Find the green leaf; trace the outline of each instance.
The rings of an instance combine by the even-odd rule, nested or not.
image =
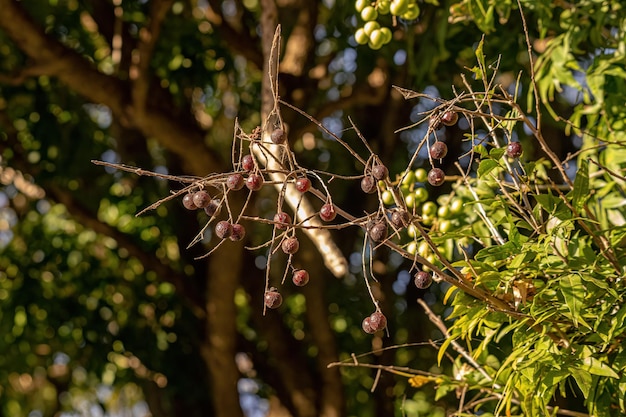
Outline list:
[[[572,202],[577,211],[580,211],[589,197],[589,175],[588,160],[581,160],[580,165],[575,177],[573,193]]]
[[[592,357],[587,357],[582,360],[582,364],[579,368],[588,372],[593,375],[604,376],[612,378],[619,379],[618,374],[610,367],[606,363],[602,362],[596,358]]]
[[[494,169],[498,167],[498,162],[494,160],[490,159],[485,159],[480,162],[479,167],[477,171],[478,177],[483,177]]]
[[[582,369],[578,368],[572,368],[568,368],[571,373],[577,384],[586,399],[588,397],[592,384],[592,377],[591,373]]]
[[[586,290],[579,275],[571,274],[562,277],[560,280],[560,288],[565,300],[565,302],[571,314],[575,326],[578,327],[578,323],[580,319],[580,311],[583,304],[584,294]]]

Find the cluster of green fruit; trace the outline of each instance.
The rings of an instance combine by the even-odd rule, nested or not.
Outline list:
[[[367,44],[370,48],[375,50],[379,49],[386,44],[392,39],[392,33],[389,27],[381,26],[377,20],[380,15],[390,15],[407,20],[412,20],[417,19],[420,13],[420,9],[414,0],[378,0],[374,1],[368,0],[356,0],[355,5],[355,9],[365,24],[356,30],[355,34],[355,38],[358,43],[363,45]]]

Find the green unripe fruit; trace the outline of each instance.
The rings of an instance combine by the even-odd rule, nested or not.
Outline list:
[[[365,22],[372,21],[376,20],[378,16],[378,13],[374,7],[370,6],[366,6],[360,13],[361,17]]]
[[[355,5],[355,10],[359,13],[361,13],[365,8],[366,7],[370,5],[370,1],[368,0],[356,0]]]
[[[371,32],[370,36],[370,40],[368,44],[371,48],[375,50],[379,49],[383,46],[384,42],[384,36],[379,29],[375,29]]]
[[[378,22],[374,21],[369,21],[364,25],[363,29],[364,31],[368,36],[369,37],[371,35],[372,31],[376,29],[380,29],[380,25]]]
[[[458,198],[454,198],[450,203],[450,210],[451,214],[455,215],[461,213],[463,209],[463,203],[462,199]]]
[[[422,241],[419,245],[417,251],[418,254],[423,257],[426,258],[431,255],[430,247],[426,241]]]
[[[450,208],[447,206],[446,206],[443,205],[438,208],[437,213],[438,217],[444,218],[448,218],[450,215]]]
[[[401,185],[409,187],[411,185],[416,182],[416,177],[414,172],[412,171],[408,171],[406,175],[402,178]]]
[[[437,213],[437,206],[434,202],[430,201],[428,201],[422,205],[422,214],[428,216],[428,215],[433,216]]]
[[[390,11],[390,6],[391,4],[390,0],[378,0],[376,4],[376,8],[379,14],[384,15],[388,14]]]
[[[392,0],[390,6],[390,13],[396,16],[399,16],[406,12],[409,6],[409,0]]]
[[[369,41],[369,37],[365,32],[363,28],[360,28],[356,30],[355,35],[355,39],[358,44],[365,45]]]
[[[419,168],[415,170],[415,175],[417,183],[418,182],[424,183],[427,182],[428,176],[428,172],[423,168]]]
[[[393,36],[391,30],[387,27],[382,27],[380,30],[380,31],[383,36],[383,44],[385,44],[389,43],[392,39]]]
[[[436,218],[436,216],[434,215],[423,215],[422,218],[422,223],[427,226],[431,226]]]
[[[391,205],[395,203],[392,192],[388,190],[384,190],[382,194],[382,199],[383,203],[387,205]]]
[[[409,254],[414,255],[417,253],[417,244],[414,240],[407,245],[406,250]]]
[[[450,232],[452,228],[452,224],[450,220],[441,220],[438,226],[440,232],[445,233],[446,233]]]
[[[409,237],[415,238],[418,234],[419,233],[415,225],[411,224],[407,227],[407,233]]]
[[[409,20],[413,20],[418,18],[420,13],[420,8],[414,3],[409,5],[407,9],[401,16],[404,19]]]
[[[416,201],[420,203],[425,201],[428,200],[429,195],[428,192],[425,188],[420,187],[420,188],[415,189],[414,193]]]
[[[415,207],[417,202],[416,203],[415,195],[413,194],[408,194],[404,199],[405,201],[405,206],[406,204],[407,208],[411,208]]]

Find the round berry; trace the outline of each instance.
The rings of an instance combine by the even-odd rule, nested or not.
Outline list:
[[[271,289],[266,292],[265,291],[264,300],[265,305],[267,308],[274,309],[279,308],[283,301],[282,296],[276,289],[272,287]]]
[[[294,271],[292,278],[292,282],[297,286],[305,286],[309,281],[309,274],[306,270],[302,269]]]
[[[295,237],[290,237],[284,240],[283,241],[281,247],[284,253],[287,254],[295,254],[299,249],[299,242],[297,238]]]
[[[245,182],[244,178],[241,174],[237,173],[235,173],[230,175],[227,179],[226,184],[229,189],[237,191],[243,188]]]
[[[394,210],[391,215],[390,219],[391,223],[395,228],[399,229],[405,227],[409,224],[410,218],[409,214],[407,211],[401,210]]]
[[[419,289],[427,289],[432,283],[432,278],[431,274],[428,273],[423,271],[420,271],[415,274],[414,281],[415,286]]]
[[[185,194],[182,200],[183,205],[186,209],[191,210],[195,210],[198,208],[195,204],[193,200],[193,194],[187,193],[189,194]]]
[[[380,221],[373,224],[369,229],[369,235],[371,239],[375,242],[380,242],[386,239],[388,231],[386,223],[384,221]]]
[[[387,325],[387,320],[383,313],[379,312],[381,311],[377,311],[373,313],[369,316],[370,321],[370,325],[372,329],[376,332],[376,331],[383,330]]]
[[[369,316],[365,318],[362,323],[362,328],[366,333],[371,334],[375,333],[375,330],[372,328],[370,320],[370,318]]]
[[[423,183],[427,181],[427,177],[428,173],[427,172],[424,168],[419,168],[415,170],[415,178],[417,182]]]
[[[243,239],[246,233],[245,227],[242,225],[237,223],[232,225],[232,233],[229,237],[231,241],[239,241]]]
[[[377,180],[384,180],[388,175],[388,169],[383,165],[377,165],[372,168],[372,176]]]
[[[362,178],[361,183],[361,189],[366,193],[370,194],[376,192],[376,189],[377,185],[376,180],[371,176],[367,175]]]
[[[433,186],[439,186],[443,184],[445,180],[445,174],[443,170],[439,168],[432,168],[428,173],[428,183],[432,185]]]
[[[252,155],[247,155],[243,156],[242,161],[242,166],[243,170],[247,171],[251,171],[254,169],[255,165],[254,159],[253,159]]]
[[[337,214],[333,204],[329,203],[325,203],[321,208],[319,212],[319,215],[321,219],[328,222],[334,220]]]
[[[212,199],[209,203],[204,209],[205,213],[209,216],[214,216],[218,214],[219,214],[221,201],[218,199]]]
[[[458,119],[458,115],[456,112],[452,111],[446,111],[441,117],[441,121],[444,125],[448,126],[452,126],[457,123]]]
[[[285,212],[277,212],[274,217],[275,227],[278,229],[283,230],[287,228],[292,222],[292,220],[289,214]]]
[[[522,146],[519,142],[512,142],[507,145],[506,150],[506,155],[511,158],[519,158],[521,155],[523,151]]]
[[[295,186],[298,191],[302,193],[304,193],[308,191],[311,187],[311,182],[308,178],[304,177],[302,178],[298,178],[296,181]]]
[[[285,131],[282,129],[278,128],[273,131],[270,136],[271,141],[275,144],[284,144],[287,138]]]
[[[211,198],[209,194],[205,191],[201,190],[194,193],[193,197],[193,201],[195,205],[199,208],[204,208],[208,206],[211,200]]]
[[[250,174],[246,180],[245,184],[248,189],[252,191],[257,191],[261,189],[263,185],[264,181],[262,176],[258,174]]]
[[[444,158],[447,154],[448,150],[447,146],[444,142],[438,141],[431,146],[430,151],[430,155],[432,159],[440,159]]]
[[[233,229],[232,224],[227,221],[223,220],[223,221],[218,222],[215,227],[215,233],[219,238],[224,239],[228,238],[232,235],[233,231]]]

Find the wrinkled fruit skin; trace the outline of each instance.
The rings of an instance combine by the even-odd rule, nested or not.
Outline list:
[[[193,194],[185,194],[182,200],[183,205],[186,209],[191,210],[195,210],[198,208],[195,204],[193,200]]]
[[[264,181],[262,176],[258,174],[250,174],[246,180],[245,184],[248,189],[252,191],[257,191],[261,189],[263,185]]]
[[[438,141],[431,146],[430,151],[430,155],[432,159],[440,159],[444,158],[447,154],[448,150],[447,146],[444,142]]]
[[[334,220],[336,216],[336,212],[334,207],[332,204],[328,203],[322,206],[319,213],[320,218],[325,221],[330,221]]]
[[[377,185],[376,181],[373,177],[368,175],[368,176],[363,177],[361,181],[361,189],[366,193],[370,194],[376,192]]]
[[[295,254],[299,249],[299,242],[297,238],[295,237],[290,237],[284,240],[283,241],[281,247],[284,253],[287,254]]]
[[[232,235],[233,231],[232,225],[227,221],[223,220],[223,221],[218,222],[216,226],[215,227],[215,233],[219,238],[223,239],[228,238]]]
[[[289,214],[284,212],[277,212],[274,217],[275,227],[278,229],[283,230],[287,228],[292,222],[292,220]]]
[[[384,180],[388,175],[388,169],[383,165],[377,165],[372,168],[372,176],[377,180]]]
[[[237,173],[230,175],[227,179],[226,184],[229,189],[236,191],[242,189],[245,183],[245,181],[242,175]]]
[[[297,286],[304,286],[309,282],[310,276],[309,278],[309,274],[306,270],[300,269],[302,270],[296,270],[293,274],[292,278],[292,282]]]
[[[242,166],[243,170],[247,171],[251,171],[254,169],[255,165],[253,157],[250,155],[244,155],[242,159]]]
[[[271,309],[275,309],[279,307],[282,303],[283,299],[282,300],[282,296],[279,292],[272,288],[264,294],[264,302],[266,307]]]
[[[271,141],[275,144],[281,144],[285,143],[286,139],[287,139],[286,134],[284,130],[279,128],[280,129],[276,129],[271,133],[270,137]]]
[[[452,126],[457,123],[458,119],[458,115],[456,112],[452,111],[447,111],[441,116],[441,120],[444,125],[448,126]]]
[[[245,227],[240,224],[233,224],[232,227],[232,233],[229,237],[231,241],[238,241],[242,240],[245,236],[246,232]]]
[[[204,208],[208,206],[211,200],[211,199],[210,195],[205,191],[201,190],[194,193],[193,197],[193,201],[195,205],[199,208]]]
[[[372,313],[369,318],[370,325],[374,332],[385,329],[387,325],[387,319],[381,312],[377,311],[373,313]]]
[[[369,235],[372,240],[376,242],[380,242],[386,239],[388,231],[386,223],[381,221],[376,223],[370,227],[369,231]]]
[[[512,142],[507,145],[506,150],[506,155],[511,158],[519,158],[521,155],[523,151],[522,146],[519,142]]]
[[[392,212],[390,220],[392,225],[398,229],[405,227],[409,224],[410,218],[409,213],[403,210],[396,210]]]
[[[438,186],[442,185],[445,181],[445,175],[444,171],[439,168],[432,168],[428,173],[428,183],[432,185],[433,186]]]
[[[296,181],[295,187],[299,192],[304,193],[308,191],[311,187],[311,181],[307,178],[298,178]]]
[[[218,199],[212,199],[209,203],[204,209],[205,213],[210,216],[213,216],[219,213],[221,201]]]
[[[362,324],[362,328],[366,333],[371,334],[375,333],[376,331],[372,328],[370,320],[370,317],[366,317],[363,321]]]
[[[432,277],[429,273],[422,271],[420,271],[415,274],[414,281],[415,286],[419,289],[427,289],[432,283]]]

